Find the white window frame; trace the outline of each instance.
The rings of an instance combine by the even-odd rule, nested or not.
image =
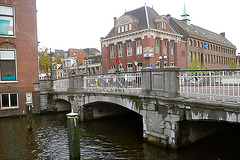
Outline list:
[[[0,32],[0,36],[3,37],[14,37],[15,35],[15,17],[14,6],[8,6],[0,5],[0,19],[4,21],[10,21],[9,23],[10,26],[5,26],[3,25],[5,24],[1,25],[0,26],[3,26],[3,28],[7,28],[8,27],[8,32],[10,33],[2,33],[1,35],[1,29]],[[9,11],[11,12],[8,12]]]
[[[111,45],[110,48],[110,58],[115,58],[115,54],[114,45]]]
[[[162,22],[162,29],[167,29],[166,24],[166,22]]]
[[[120,72],[124,72],[124,68],[123,64],[118,64],[118,67]]]
[[[129,31],[133,30],[132,29],[132,24],[130,22],[129,27]]]
[[[1,110],[12,109],[14,109],[19,108],[19,104],[18,99],[19,101],[18,94],[19,93],[13,92],[11,93],[2,93],[0,94],[1,96]],[[2,98],[3,100],[2,95],[4,94],[8,94],[9,106],[7,107],[3,107],[2,102]],[[17,103],[17,106],[11,106],[11,96],[10,95],[12,94],[16,94],[17,96],[17,101],[16,99]]]
[[[123,57],[123,44],[121,43],[122,44],[118,44],[118,57]]]
[[[125,25],[121,26],[121,32],[124,32],[124,26]]]
[[[142,40],[136,40],[136,55],[141,55],[142,53]]]
[[[167,50],[168,42],[169,41],[165,40],[163,42],[163,54],[166,55],[167,55]]]
[[[127,42],[126,46],[127,44],[127,56],[132,56],[132,42]]]
[[[172,51],[170,52],[173,57],[174,53],[174,42],[170,42],[171,49],[170,50]]]
[[[127,72],[132,72],[133,67],[132,63],[127,63]]]
[[[156,68],[160,68],[160,61],[156,61]]]
[[[125,26],[125,30],[127,33],[128,29],[128,24],[126,24]]]
[[[10,49],[8,50],[4,49],[0,49],[0,61],[5,61],[3,60],[10,61],[14,61],[15,67],[15,80],[2,80],[1,65],[0,63],[0,83],[15,83],[19,82],[17,80],[17,61],[16,50],[14,49]],[[12,50],[13,54],[13,57],[8,58],[4,57],[1,55],[1,51],[5,52],[3,51],[11,52]]]
[[[119,25],[118,29],[118,33],[121,33],[121,27]]]
[[[137,71],[141,71],[142,67],[142,63],[138,63],[136,67],[137,67],[136,70]]]
[[[157,38],[155,44],[156,42],[155,47],[156,45],[155,50],[155,54],[160,54],[160,40],[158,39]]]

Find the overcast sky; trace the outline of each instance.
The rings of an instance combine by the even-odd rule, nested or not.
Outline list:
[[[53,0],[37,0],[38,35],[39,47],[46,47],[56,49],[62,49],[67,51],[70,48],[84,49],[85,48],[96,48],[101,50],[100,38],[105,36],[109,33],[113,26],[113,16],[118,18],[124,14],[125,10],[128,11],[141,7],[146,3],[147,6],[152,7],[157,11],[159,15],[164,15],[169,14],[173,17],[180,19],[182,18],[179,16],[183,14],[184,3],[185,1],[187,13],[192,24],[207,29],[216,33],[225,32],[226,34],[226,38],[232,42],[237,48],[237,53],[240,53],[240,31],[239,4],[239,0],[229,0],[225,1],[221,0],[202,0],[200,1],[190,0],[121,0]]]

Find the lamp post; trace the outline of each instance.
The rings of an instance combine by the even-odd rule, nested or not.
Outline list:
[[[50,58],[50,79],[53,79],[53,71],[52,60],[52,56],[51,47],[49,51],[49,53],[48,51]]]
[[[164,62],[167,58],[167,56],[165,55],[163,56],[159,56],[159,58],[162,62],[162,68],[164,68]]]

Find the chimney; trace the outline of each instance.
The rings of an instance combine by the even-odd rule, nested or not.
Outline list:
[[[113,17],[114,21],[114,27],[116,25],[117,17]]]
[[[221,32],[220,35],[224,37],[225,37],[225,32]]]

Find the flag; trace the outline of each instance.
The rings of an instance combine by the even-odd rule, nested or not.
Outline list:
[[[116,62],[117,65],[119,63],[119,59],[117,55]]]

